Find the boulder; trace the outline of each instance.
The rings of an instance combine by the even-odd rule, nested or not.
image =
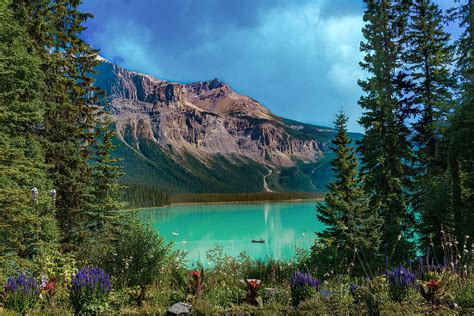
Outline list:
[[[169,315],[177,316],[192,315],[192,305],[186,303],[180,302],[173,304],[169,309],[167,313]]]

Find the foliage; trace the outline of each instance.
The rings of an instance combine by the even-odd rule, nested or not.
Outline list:
[[[114,282],[119,288],[132,287],[139,287],[139,291],[135,297],[136,302],[140,305],[145,298],[147,286],[153,284],[159,278],[166,261],[170,258],[170,245],[165,243],[164,239],[148,224],[143,223],[136,215],[123,215],[121,218],[121,228],[115,241],[112,245],[110,252],[105,253],[104,266],[106,270],[114,276]]]
[[[449,282],[449,278],[450,276],[448,272],[438,272],[434,271],[425,273],[424,280],[420,281],[419,287],[420,293],[430,304],[439,305],[442,298],[444,298]]]
[[[445,185],[449,181],[448,162],[449,141],[447,135],[448,120],[455,107],[454,93],[456,80],[450,68],[454,59],[454,52],[453,47],[450,43],[450,35],[444,28],[444,19],[442,10],[432,0],[416,0],[411,7],[407,47],[403,57],[409,71],[410,84],[404,89],[404,93],[409,96],[409,107],[414,120],[412,125],[414,150],[413,164],[414,174],[414,183],[412,189],[412,208],[421,214],[422,220],[419,227],[424,236],[431,232],[435,241],[440,239],[440,224],[444,225],[445,229],[451,229],[453,224],[452,211],[449,199],[445,196],[450,194],[450,188]],[[443,202],[437,196],[443,196]],[[434,205],[435,199],[440,204]],[[427,244],[426,238],[423,245]]]
[[[387,272],[387,278],[389,286],[389,291],[391,299],[395,301],[402,302],[408,295],[409,290],[415,286],[416,282],[416,277],[414,273],[400,264],[400,267],[396,267]]]
[[[321,283],[318,279],[314,279],[308,272],[295,271],[292,275],[290,281],[291,290],[292,302],[294,306],[298,306],[301,301],[304,301],[312,297],[316,294],[319,289]]]
[[[474,308],[474,280],[470,279],[461,281],[457,286],[454,292],[454,299],[459,305],[460,306],[464,308]]]
[[[190,273],[190,277],[191,277],[190,283],[188,287],[188,293],[195,296],[200,296],[202,293],[204,289],[204,270],[202,267],[200,271],[195,270]]]
[[[364,112],[359,122],[365,129],[365,133],[359,144],[359,150],[361,157],[361,169],[365,191],[370,197],[369,207],[373,212],[377,212],[383,219],[383,229],[381,233],[381,252],[387,255],[395,251],[397,260],[406,260],[413,256],[413,243],[409,241],[413,233],[411,228],[413,220],[408,211],[409,196],[408,195],[411,181],[408,163],[412,157],[409,135],[410,131],[405,123],[406,114],[404,110],[406,102],[401,89],[406,83],[406,77],[402,70],[403,66],[401,56],[407,39],[404,35],[407,25],[408,1],[399,1],[385,0],[379,1],[365,0],[366,10],[364,16],[365,25],[362,31],[365,39],[360,48],[364,56],[363,60],[360,64],[362,69],[369,73],[368,78],[358,82],[364,93],[360,98],[359,103]],[[396,248],[392,248],[396,243],[400,235],[402,238]]]
[[[25,314],[29,312],[34,309],[37,304],[39,299],[40,289],[35,279],[24,274],[21,274],[17,277],[9,277],[5,285],[4,284],[5,306],[7,308],[13,310],[21,314]]]
[[[247,294],[246,295],[246,302],[251,305],[262,306],[263,306],[263,301],[262,297],[259,296],[259,291],[261,284],[261,280],[255,279],[245,279],[241,282],[245,285]]]
[[[346,282],[348,281],[338,277],[327,282],[323,285],[320,291],[309,300],[300,304],[298,310],[303,311],[310,311],[314,314],[347,315],[357,311],[357,307],[354,303],[354,299],[351,293],[351,286]]]
[[[108,297],[112,289],[110,277],[105,271],[99,268],[89,267],[84,267],[76,274],[71,283],[70,290],[70,299],[72,308],[76,314],[88,314],[103,313],[109,310]]]
[[[162,189],[157,188],[149,186],[132,183],[124,183],[125,188],[123,196],[123,200],[127,203],[127,208],[132,208],[155,207],[169,205],[170,203],[170,199],[167,193]]]
[[[43,99],[45,79],[41,69],[41,60],[37,55],[33,39],[29,38],[25,25],[16,19],[9,1],[1,1],[0,6],[0,210],[0,261],[13,261],[24,266],[37,252],[40,244],[58,245],[59,232],[54,215],[53,202],[49,195],[52,185],[47,176],[46,153],[41,144],[40,129],[46,104]],[[39,191],[35,197],[31,194],[34,187]]]
[[[335,262],[341,261],[358,265],[359,261],[356,261],[357,249],[361,248],[377,254],[380,241],[380,220],[377,214],[371,211],[368,204],[368,200],[359,182],[358,175],[358,165],[355,152],[350,146],[351,141],[348,137],[346,124],[348,119],[344,112],[340,112],[336,118],[336,138],[332,141],[335,158],[331,163],[332,169],[336,179],[328,185],[328,192],[323,203],[317,205],[317,218],[327,226],[322,232],[317,233],[318,237],[324,248],[332,248],[336,247],[337,255],[331,265]],[[317,264],[320,269],[331,270],[321,264]],[[318,252],[314,252],[316,257],[314,261],[319,261]]]
[[[458,22],[462,33],[456,44],[457,59],[456,64],[456,68],[459,82],[458,89],[460,95],[458,100],[459,104],[450,120],[450,125],[448,131],[448,138],[450,142],[450,151],[449,164],[452,181],[452,205],[457,238],[460,240],[466,235],[470,236],[474,234],[474,217],[472,212],[474,209],[474,167],[472,163],[472,157],[474,157],[474,116],[474,8],[472,1],[457,1],[461,4],[452,10],[452,19]]]

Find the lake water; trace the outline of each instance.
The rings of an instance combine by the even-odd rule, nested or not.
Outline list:
[[[315,232],[323,230],[323,225],[317,221],[315,207],[317,202],[283,202],[228,204],[202,205],[183,205],[141,210],[139,214],[143,218],[151,221],[153,227],[160,231],[166,240],[174,243],[174,248],[186,251],[189,262],[200,262],[207,267],[206,252],[218,245],[223,247],[225,253],[232,256],[238,256],[241,252],[245,252],[253,258],[264,259],[270,257],[289,260],[295,255],[296,248],[309,249],[314,242]],[[266,243],[252,243],[251,240],[257,240],[262,238]]]

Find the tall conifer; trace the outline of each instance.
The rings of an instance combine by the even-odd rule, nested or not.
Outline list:
[[[465,235],[472,236],[474,232],[474,113],[474,0],[463,0],[458,8],[453,10],[453,17],[457,19],[460,23],[460,27],[464,30],[457,44],[457,66],[460,84],[460,104],[452,118],[449,130],[449,136],[451,144],[450,151],[450,167],[452,178],[452,190],[453,196],[452,200],[456,233],[459,239],[463,239]]]
[[[446,139],[446,131],[448,124],[448,119],[452,112],[455,105],[453,93],[455,86],[455,80],[450,70],[454,57],[449,34],[444,29],[444,18],[442,10],[431,0],[415,0],[411,8],[411,16],[408,34],[408,47],[404,56],[404,60],[408,68],[411,84],[405,91],[410,97],[415,116],[413,139],[415,146],[413,199],[412,207],[421,214],[421,232],[426,245],[429,241],[428,235],[434,240],[436,245],[440,244],[441,224],[443,224],[445,232],[452,231],[453,227],[452,210],[449,201],[449,177],[447,173],[448,159],[448,145]]]
[[[405,31],[407,23],[409,1],[373,0],[364,0],[367,6],[364,16],[366,26],[362,29],[365,40],[361,45],[361,51],[365,54],[360,66],[370,74],[367,79],[358,82],[365,94],[361,97],[359,103],[364,112],[359,122],[365,129],[365,133],[359,145],[365,189],[370,198],[370,208],[384,219],[381,249],[383,254],[390,255],[394,248],[397,259],[402,260],[413,254],[413,245],[410,241],[412,220],[408,211],[407,187],[410,185],[409,170],[407,163],[411,158],[411,151],[408,136],[409,132],[405,123],[406,115],[406,108],[405,99],[402,90],[406,83],[401,60],[401,54],[406,43]]]
[[[43,116],[46,106],[43,100],[45,89],[44,77],[40,68],[41,64],[38,53],[22,23],[14,18],[10,6],[4,1],[0,1],[0,8],[0,275],[3,271],[2,263],[7,257],[30,260],[44,247],[55,247],[58,241],[59,233],[54,215],[53,201],[50,196],[52,184],[47,177],[47,166],[45,162],[45,153],[41,145],[39,136],[43,126]],[[31,194],[34,187],[38,194]]]
[[[50,166],[49,175],[58,191],[57,206],[57,217],[61,226],[66,247],[74,249],[85,237],[91,216],[98,208],[94,185],[94,173],[92,165],[96,126],[98,122],[97,106],[99,102],[100,89],[93,86],[95,69],[98,63],[97,50],[93,49],[79,36],[84,29],[83,23],[92,16],[79,10],[80,0],[34,1],[18,0],[13,4],[18,18],[26,22],[29,31],[36,40],[36,45],[42,52],[42,69],[45,75],[48,89],[43,138],[47,154],[46,159]]]
[[[323,244],[327,248],[337,249],[338,257],[346,263],[352,262],[356,264],[367,262],[365,257],[360,257],[357,251],[370,252],[373,260],[373,254],[377,254],[380,240],[380,222],[377,214],[369,209],[368,200],[365,195],[358,176],[358,165],[355,151],[350,145],[351,141],[348,136],[346,127],[347,121],[346,115],[341,111],[337,116],[335,123],[336,133],[331,149],[335,154],[335,159],[330,163],[336,180],[329,184],[325,202],[318,205],[317,212],[317,218],[327,226],[323,232],[317,234]]]

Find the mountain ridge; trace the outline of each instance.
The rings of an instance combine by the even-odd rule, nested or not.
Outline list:
[[[181,193],[204,192],[255,192],[267,190],[283,190],[316,191],[321,190],[322,184],[292,188],[285,185],[284,179],[276,178],[280,171],[306,165],[317,164],[325,158],[333,130],[278,117],[254,99],[237,93],[226,83],[218,79],[188,83],[181,83],[160,79],[144,74],[127,70],[102,58],[97,68],[96,84],[106,92],[117,134],[118,152],[125,155],[123,165],[125,169],[127,182],[138,182],[136,165],[140,165],[143,173],[156,173],[157,180],[147,179],[148,185],[168,187]],[[239,169],[250,177],[244,180],[234,173]],[[272,179],[264,180],[269,170],[273,170]],[[238,181],[250,182],[247,186],[238,185]],[[310,178],[309,183],[319,180]],[[309,177],[315,172],[310,172]]]

